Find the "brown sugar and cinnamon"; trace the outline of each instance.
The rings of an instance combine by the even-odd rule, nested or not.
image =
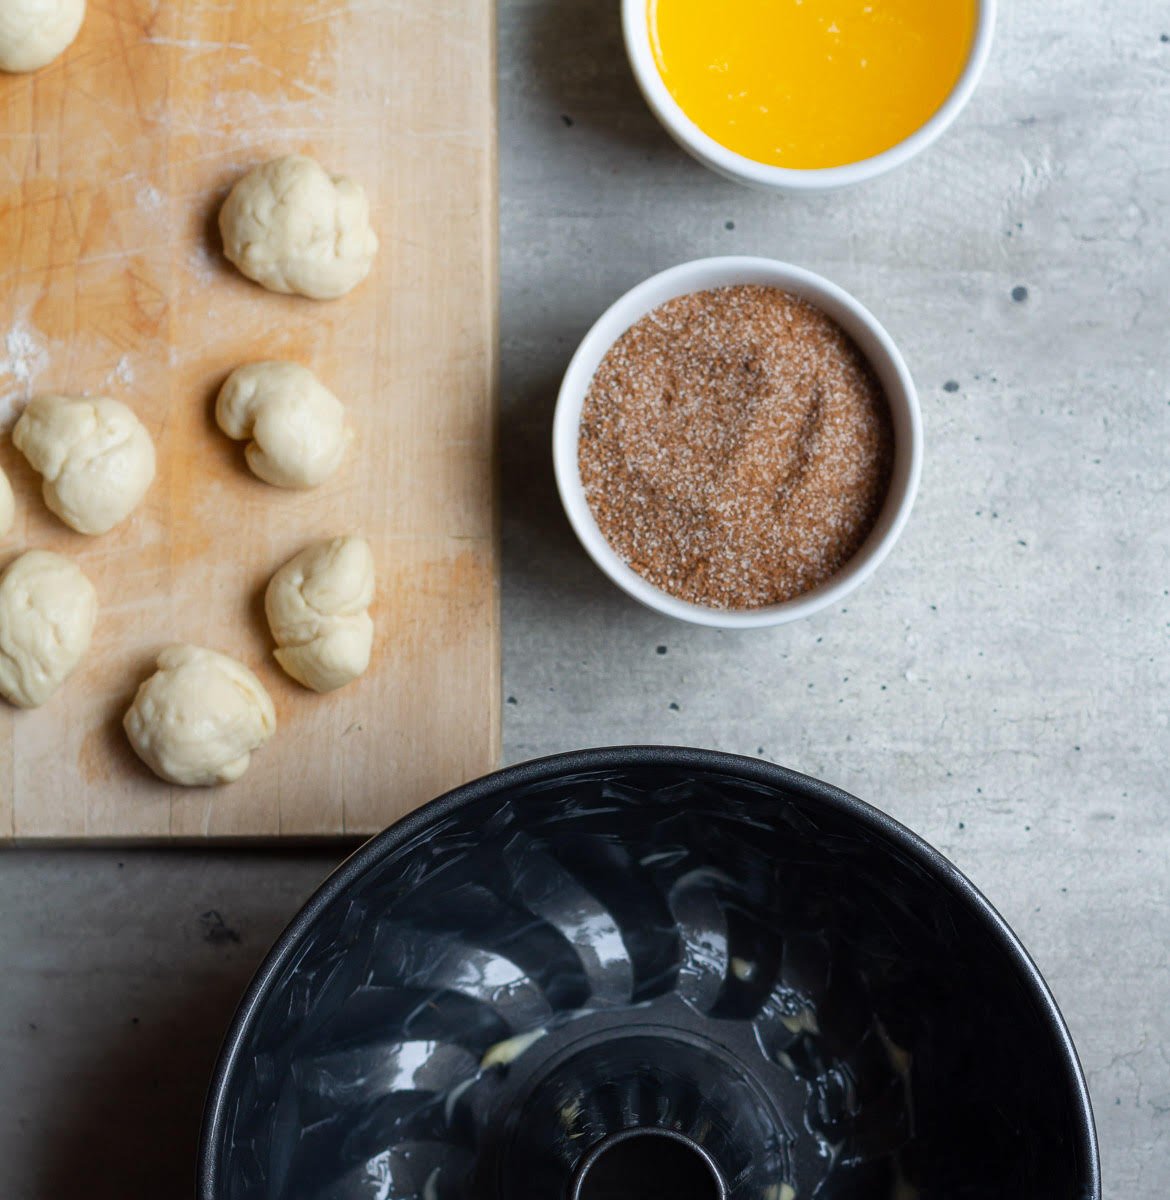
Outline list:
[[[832,577],[859,549],[876,521],[890,485],[894,438],[884,391],[863,355],[837,322],[809,303],[774,287],[743,285],[698,292],[671,300],[638,321],[608,350],[593,379],[580,416],[579,469],[588,503],[604,537],[631,568],[659,589],[691,603],[730,611],[757,608],[796,598]]]

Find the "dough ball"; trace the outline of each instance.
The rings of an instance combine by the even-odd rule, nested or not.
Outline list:
[[[348,178],[329,175],[314,159],[299,154],[275,159],[254,168],[236,183],[220,211],[219,225],[227,258],[246,276],[274,292],[300,295],[315,299],[332,299],[347,293],[368,275],[379,243],[369,224],[368,204],[364,189]]]
[[[257,677],[239,662],[215,652],[190,645],[173,645],[159,654],[156,672],[142,684],[122,723],[135,752],[162,779],[182,786],[208,786],[236,781],[247,770],[252,753],[270,739],[277,725],[272,701]]]
[[[17,422],[12,435],[14,444],[43,478],[43,496],[48,507],[70,527],[83,534],[104,534],[125,519],[143,498],[155,475],[155,452],[150,436],[129,407],[111,398],[79,398],[49,395],[33,399]]]
[[[311,488],[323,482],[337,470],[352,435],[345,425],[345,411],[339,400],[306,368],[292,362],[268,361],[245,365],[234,370],[219,392],[216,407],[216,421],[225,434],[236,440],[251,439],[245,452],[249,468],[261,479],[276,486],[291,488]]]
[[[0,0],[0,70],[8,72],[32,72],[46,65],[61,54],[75,39],[85,14],[85,0]]]
[[[0,538],[4,537],[11,531],[15,518],[15,504],[14,497],[10,483],[4,471],[0,467]]]
[[[34,708],[44,704],[76,669],[89,647],[97,613],[97,600],[94,588],[82,571],[70,560],[52,552],[32,550],[15,560],[0,576],[0,694],[12,704],[22,708]]]
[[[282,566],[271,579],[265,597],[266,616],[278,647],[274,656],[285,671],[304,686],[319,693],[336,690],[360,676],[368,667],[375,628],[367,610],[373,601],[375,586],[373,554],[365,538],[350,536],[319,542],[307,547]]]

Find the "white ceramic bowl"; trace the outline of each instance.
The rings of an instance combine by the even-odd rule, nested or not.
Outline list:
[[[892,548],[908,518],[918,488],[922,456],[921,414],[913,381],[896,345],[874,316],[851,295],[819,275],[779,261],[750,257],[723,257],[691,261],[653,276],[621,297],[595,323],[572,358],[560,387],[554,420],[553,455],[558,488],[568,518],[586,551],[611,580],[636,600],[664,614],[705,626],[734,629],[773,626],[802,618],[838,602],[868,578]],[[889,492],[874,528],[859,550],[837,574],[815,589],[784,603],[751,610],[717,610],[684,601],[661,591],[631,569],[611,547],[597,525],[586,498],[578,467],[578,441],[582,408],[594,374],[611,345],[641,317],[672,298],[707,289],[738,284],[757,284],[781,288],[810,302],[834,319],[852,338],[872,366],[885,392],[893,420],[895,455]]]
[[[950,95],[926,123],[904,140],[877,156],[839,167],[815,169],[791,169],[760,163],[727,149],[700,129],[673,98],[662,79],[652,51],[647,0],[622,0],[623,31],[626,48],[636,80],[651,110],[674,140],[698,161],[724,177],[749,186],[789,193],[827,191],[872,179],[904,163],[934,142],[953,122],[973,94],[990,53],[995,23],[997,0],[979,0],[976,31],[967,63]],[[943,5],[951,0],[935,0]]]

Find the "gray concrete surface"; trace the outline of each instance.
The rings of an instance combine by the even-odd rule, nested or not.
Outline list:
[[[863,190],[798,201],[751,194],[711,177],[673,148],[644,109],[621,58],[615,0],[502,0],[500,37],[506,749],[510,761],[577,745],[630,741],[689,743],[760,754],[843,785],[906,820],[969,871],[1020,933],[1049,979],[1075,1033],[1096,1103],[1108,1197],[1161,1200],[1170,1192],[1170,851],[1166,693],[1170,677],[1170,336],[1170,13],[1148,0],[1006,3],[987,79],[959,125],[922,160]],[[637,609],[606,584],[575,544],[556,502],[547,449],[555,384],[574,343],[605,304],[649,273],[690,257],[729,252],[774,254],[823,271],[869,303],[900,343],[920,384],[929,444],[921,498],[903,542],[876,578],[839,611],[788,629],[740,636],[684,628]],[[16,852],[0,856],[0,1195],[15,1200],[87,1195],[133,1200],[186,1194],[201,1094],[223,1025],[260,954],[339,853]]]

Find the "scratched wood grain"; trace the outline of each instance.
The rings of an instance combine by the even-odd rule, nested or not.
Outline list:
[[[497,560],[494,496],[495,250],[493,7],[482,0],[364,3],[333,0],[124,1],[91,7],[81,35],[64,58],[33,77],[0,77],[0,461],[17,490],[18,523],[0,546],[0,565],[34,545],[74,555],[97,586],[102,606],[92,650],[77,674],[43,710],[22,714],[0,704],[0,839],[309,837],[374,832],[433,795],[491,768],[497,755],[500,704]],[[227,187],[253,163],[290,150],[307,152],[365,184],[382,246],[372,277],[345,299],[326,304],[269,294],[238,276],[222,258],[214,218]],[[154,779],[127,749],[119,719],[159,648],[186,640],[234,654],[255,669],[276,700],[280,729],[240,783],[216,790],[176,790]],[[24,399],[48,390],[112,394],[132,405],[151,431],[159,453],[159,478],[130,523],[97,540],[70,533],[42,507],[37,482],[7,438]],[[354,531],[370,537],[380,570],[374,666],[362,681],[327,698],[295,686],[274,664],[260,596],[271,571],[311,538]],[[210,413],[216,387],[241,360],[286,357],[308,364],[346,402],[359,437],[342,472],[306,495],[269,488],[247,474],[240,449],[217,432]]]

